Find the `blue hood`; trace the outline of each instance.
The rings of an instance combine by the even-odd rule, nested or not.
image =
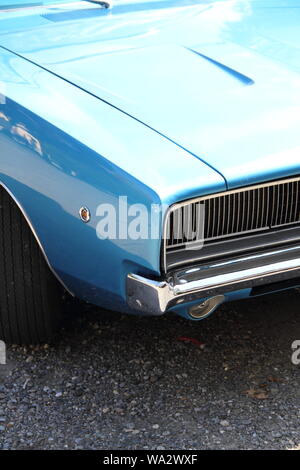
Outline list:
[[[222,174],[231,188],[294,174],[300,172],[300,9],[298,0],[152,1],[115,1],[111,9],[105,10],[86,2],[4,12],[0,13],[0,46],[14,52],[105,101],[155,130],[189,151]]]

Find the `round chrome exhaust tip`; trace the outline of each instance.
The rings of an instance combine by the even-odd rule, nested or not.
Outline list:
[[[223,295],[218,295],[213,297],[212,297],[204,301],[199,304],[192,306],[189,310],[189,315],[194,319],[202,319],[208,316],[225,300],[225,296]]]

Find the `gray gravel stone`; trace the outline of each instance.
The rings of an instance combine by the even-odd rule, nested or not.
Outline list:
[[[8,348],[9,369],[0,375],[0,449],[204,449],[283,449],[300,447],[300,400],[299,383],[300,367],[291,363],[291,343],[300,336],[299,292],[291,292],[225,305],[209,318],[201,322],[190,322],[172,314],[159,318],[138,318],[103,311],[90,306],[83,307],[81,312],[65,319],[65,327],[53,344],[27,348],[14,346]],[[195,338],[206,346],[200,348],[191,342],[178,340],[182,336]]]

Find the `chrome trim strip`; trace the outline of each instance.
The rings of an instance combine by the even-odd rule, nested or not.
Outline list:
[[[267,183],[258,184],[258,185],[247,186],[240,188],[228,191],[221,192],[195,198],[189,200],[174,204],[172,207],[172,209],[181,207],[188,204],[193,203],[204,200],[212,199],[216,197],[221,197],[227,195],[239,193],[247,191],[252,191],[256,189],[260,189],[264,187],[270,187],[278,185],[296,182],[300,182],[300,177],[295,177],[288,179],[271,181]]]
[[[237,189],[215,193],[194,198],[171,205],[166,212],[164,220],[163,230],[162,251],[162,261],[163,259],[162,268],[163,272],[167,274],[167,254],[166,249],[167,231],[167,227],[170,214],[174,211],[187,205],[212,199],[221,197],[223,196],[236,194],[263,188],[268,188],[279,185],[283,185],[289,183],[297,182],[299,185],[300,177],[294,177],[292,178],[288,178],[281,180],[277,180],[255,185],[242,187]]]
[[[2,182],[0,182],[0,186],[7,192],[18,207],[25,219],[30,229],[37,242],[43,256],[50,270],[55,277],[65,290],[73,297],[75,297],[74,293],[69,290],[69,289],[55,271],[51,265],[42,245],[37,234],[29,217],[18,200],[16,198],[9,188]]]
[[[205,266],[198,266],[170,273],[166,279],[159,281],[153,280],[134,274],[128,274],[127,279],[127,302],[131,308],[142,311],[147,314],[160,315],[176,305],[192,301],[205,299],[228,292],[264,285],[293,278],[300,277],[300,245],[291,248],[238,258]]]

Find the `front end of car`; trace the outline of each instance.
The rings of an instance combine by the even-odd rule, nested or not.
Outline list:
[[[202,319],[209,315],[222,303],[233,298],[250,297],[298,286],[300,282],[300,214],[299,177],[294,177],[188,200],[172,205],[166,213],[163,234],[161,259],[162,279],[150,279],[134,274],[129,274],[127,280],[127,296],[129,305],[134,309],[151,313],[172,310],[192,319]]]
[[[262,8],[253,0],[250,8],[242,2],[145,2],[142,9],[137,1],[120,0],[109,10],[89,2],[27,6],[2,10],[0,17],[0,94],[3,98],[0,108],[1,184],[15,199],[29,222],[52,270],[69,292],[83,300],[108,309],[143,315],[159,315],[172,311],[193,319],[203,319],[224,301],[259,295],[300,285],[299,138],[300,113],[299,74],[295,68],[294,50],[299,44],[298,36],[290,35],[290,47],[286,42],[291,24],[298,27],[297,18],[292,19],[285,8]],[[281,49],[254,39],[265,33],[266,23],[278,45],[284,36],[284,58]]]

